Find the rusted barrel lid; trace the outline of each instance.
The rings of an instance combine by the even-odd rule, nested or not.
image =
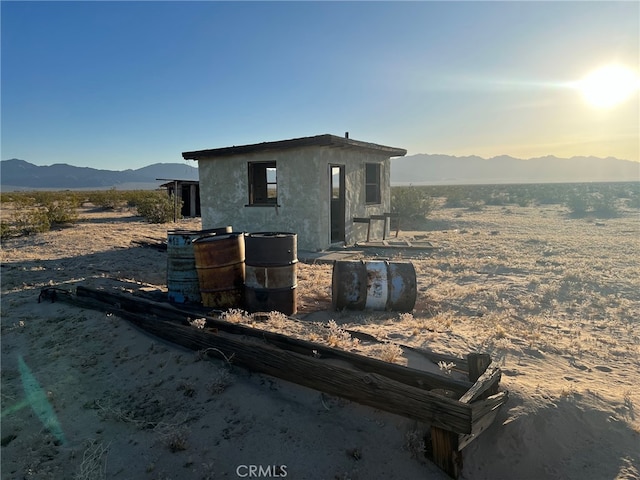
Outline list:
[[[244,233],[240,232],[233,232],[207,236],[197,238],[193,243],[196,268],[220,267],[226,265],[230,265],[245,261],[245,252]]]
[[[276,266],[289,265],[297,262],[297,234],[286,232],[255,232],[245,234],[246,258],[246,264],[254,266]]]

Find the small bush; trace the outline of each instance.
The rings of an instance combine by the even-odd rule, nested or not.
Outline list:
[[[70,198],[52,201],[43,204],[47,217],[51,226],[76,223],[78,219],[77,205],[77,200],[74,196]]]
[[[592,211],[595,216],[601,218],[610,218],[618,216],[618,210],[616,204],[616,199],[609,195],[599,195],[594,197],[591,204]]]
[[[113,210],[124,205],[125,200],[122,192],[117,191],[115,187],[107,190],[91,192],[88,199],[91,203],[101,208],[109,210]]]
[[[530,197],[524,195],[522,196],[516,196],[514,197],[514,201],[518,206],[522,207],[526,207],[532,204],[534,200]]]
[[[403,354],[403,350],[399,345],[392,343],[386,343],[377,349],[375,355],[383,361],[390,363],[395,363],[401,358]]]
[[[334,320],[329,320],[328,325],[328,331],[324,340],[329,346],[334,348],[351,349],[357,347],[359,344],[359,339],[351,337],[351,334],[339,326],[337,324]]]
[[[391,199],[391,212],[398,214],[403,224],[416,225],[418,226],[424,222],[433,208],[433,203],[431,198],[425,190],[417,187],[398,187],[393,189]]]
[[[626,203],[628,208],[640,208],[640,196],[635,196],[633,197],[628,199]]]
[[[609,194],[604,195],[599,193],[577,192],[574,191],[569,194],[565,204],[573,216],[578,217],[593,216],[601,218],[610,218],[615,217],[619,214],[616,204],[616,198]]]
[[[11,237],[13,234],[13,230],[8,222],[4,221],[0,221],[0,240],[4,240]]]
[[[135,190],[126,192],[124,196],[128,207],[133,208],[137,208],[141,204],[152,199],[157,198],[160,193],[166,196],[166,192],[162,192],[145,190]]]
[[[51,227],[51,223],[45,209],[35,207],[37,208],[26,210],[19,210],[14,213],[13,221],[18,235],[29,235],[37,233],[41,233],[49,231]]]
[[[182,205],[182,201],[177,202],[177,207],[174,207],[174,195],[169,196],[162,192],[156,192],[156,195],[143,199],[137,206],[137,213],[151,223],[166,223],[174,221],[174,208],[176,209],[175,214],[176,219],[182,218],[181,213]]]
[[[467,205],[467,210],[473,212],[478,212],[483,210],[484,208],[484,204],[480,201],[469,201]]]
[[[589,204],[586,196],[582,195],[572,192],[568,197],[565,204],[572,214],[577,216],[581,216],[586,215],[589,208]]]
[[[446,200],[444,206],[447,208],[461,208],[465,206],[466,202],[466,198],[465,194],[460,187],[452,187],[451,189],[445,192]]]
[[[81,198],[72,192],[42,192],[17,193],[12,199],[15,209],[9,222],[5,222],[2,228],[2,238],[5,239],[11,236],[19,236],[47,232],[53,227],[72,224],[78,221],[77,207]]]

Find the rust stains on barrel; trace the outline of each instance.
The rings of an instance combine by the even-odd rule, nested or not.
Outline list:
[[[245,273],[245,299],[246,307],[249,312],[266,311],[279,311],[287,315],[297,312],[297,237],[296,233],[280,232],[258,232],[246,234],[245,239],[246,252]]]
[[[244,233],[232,232],[212,236],[208,236],[197,239],[193,243],[196,266],[203,306],[218,308],[243,308],[245,264],[245,254]]]
[[[228,226],[205,230],[168,230],[167,235],[167,279],[168,301],[178,303],[201,303],[201,298],[198,277],[195,262],[194,252],[192,242],[198,238],[205,236],[231,232],[232,226]]]
[[[334,309],[340,309],[365,310],[363,309],[409,312],[414,309],[417,293],[417,285],[415,269],[411,262],[367,261],[336,261],[333,266],[332,283],[332,302]]]

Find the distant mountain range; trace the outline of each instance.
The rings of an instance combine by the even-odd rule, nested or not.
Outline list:
[[[56,164],[48,166],[37,166],[23,160],[12,159],[0,161],[0,181],[3,191],[13,190],[36,189],[99,189],[115,187],[119,189],[152,189],[165,182],[155,180],[159,178],[164,179],[198,180],[198,169],[186,163],[158,163],[134,170],[115,171],[73,166],[66,164]]]
[[[458,157],[446,155],[419,154],[391,159],[391,185],[526,183],[580,182],[640,181],[640,163],[616,158],[576,157],[567,159],[550,156],[525,160],[502,156],[485,159],[476,156]],[[168,179],[198,180],[198,169],[186,163],[158,163],[134,170],[114,171],[58,164],[47,166],[37,166],[23,160],[12,159],[0,161],[0,183],[3,191],[32,189],[101,189],[115,187],[119,189],[152,189],[163,183],[157,178]]]

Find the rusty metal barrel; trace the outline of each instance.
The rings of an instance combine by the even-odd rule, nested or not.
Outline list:
[[[193,241],[204,236],[214,235],[233,231],[231,226],[227,226],[205,230],[171,230],[167,232],[167,277],[168,301],[176,303],[200,303],[201,299],[198,276],[196,270],[193,246]]]
[[[415,268],[411,262],[367,261],[338,261],[334,262],[332,277],[332,303],[334,309],[369,310],[383,310],[409,312],[414,309],[417,293],[417,284]]]
[[[193,243],[196,269],[198,277],[201,297],[203,306],[217,308],[244,308],[244,294],[245,254],[244,233],[235,232],[197,238]]]
[[[279,311],[288,316],[297,312],[297,234],[284,232],[258,232],[245,234],[246,257],[245,264],[245,304],[248,312],[267,311]]]

